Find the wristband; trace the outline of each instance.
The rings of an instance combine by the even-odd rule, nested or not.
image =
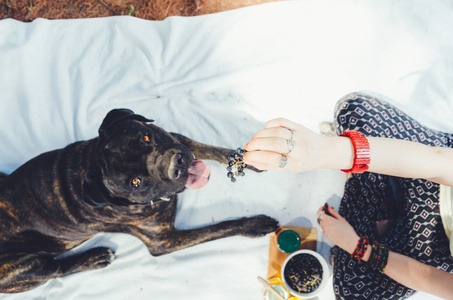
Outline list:
[[[354,251],[350,256],[359,260],[362,260],[367,249],[369,244],[369,240],[367,236],[358,235],[360,236],[360,238]]]
[[[340,135],[349,137],[352,143],[354,150],[354,158],[353,165],[351,169],[342,169],[341,171],[348,173],[362,173],[368,170],[370,161],[370,148],[369,143],[366,137],[354,129],[350,131],[346,131]]]
[[[382,273],[384,273],[386,265],[387,265],[389,253],[389,248],[384,245],[374,241],[372,247],[371,253],[368,262],[373,269],[378,271]]]

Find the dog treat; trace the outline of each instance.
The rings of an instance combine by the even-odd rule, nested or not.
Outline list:
[[[284,275],[286,281],[293,290],[302,293],[308,293],[312,292],[317,289],[320,285],[322,280],[323,270],[321,265],[317,258],[309,254],[304,254],[295,255],[291,260],[289,260],[285,268]]]
[[[243,154],[247,152],[245,149],[237,148],[234,154],[229,155],[228,158],[229,163],[226,169],[227,169],[228,173],[227,172],[227,177],[231,179],[231,183],[236,181],[236,177],[245,175],[244,169],[248,166],[243,162]]]

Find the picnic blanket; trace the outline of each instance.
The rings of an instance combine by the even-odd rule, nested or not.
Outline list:
[[[332,121],[334,103],[348,92],[364,90],[378,93],[424,124],[436,129],[453,131],[453,57],[453,2],[445,0],[371,0],[367,1],[304,0],[278,2],[196,17],[171,17],[161,21],[148,21],[126,16],[95,19],[53,20],[38,19],[28,24],[8,19],[0,21],[0,172],[10,173],[31,158],[43,152],[63,147],[70,143],[95,137],[105,114],[113,108],[128,108],[153,120],[168,131],[178,132],[201,142],[231,148],[242,147],[270,118],[285,117],[318,131],[318,122]],[[97,246],[108,246],[116,251],[117,259],[107,268],[54,279],[31,291],[13,295],[0,295],[1,300],[44,299],[119,299],[217,299],[262,299],[263,289],[256,276],[266,277],[269,241],[269,236],[255,239],[235,237],[214,241],[159,257],[152,257],[138,238],[124,234],[99,234],[76,249],[81,251]],[[318,251],[328,259],[331,244],[324,238],[316,221],[315,211],[327,201],[337,209],[342,195],[345,175],[337,170],[317,170],[296,174],[284,172],[248,173],[234,184],[228,180],[224,165],[207,161],[212,173],[209,184],[201,190],[184,192],[180,197],[176,226],[181,229],[194,228],[244,216],[267,214],[279,220],[280,225],[318,228]],[[335,299],[330,284],[317,299]],[[412,299],[436,299],[420,293]]]

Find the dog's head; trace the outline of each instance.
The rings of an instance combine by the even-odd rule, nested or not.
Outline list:
[[[85,189],[85,201],[95,206],[102,206],[112,204],[120,205],[145,204],[161,199],[166,200],[175,194],[183,191],[186,187],[195,189],[203,186],[207,181],[209,171],[203,162],[195,160],[190,150],[169,133],[157,126],[151,124],[153,121],[126,109],[117,109],[109,112],[100,127],[96,156],[97,161],[87,174]]]

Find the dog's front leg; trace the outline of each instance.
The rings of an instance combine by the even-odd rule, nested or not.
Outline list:
[[[228,164],[228,156],[235,153],[235,150],[219,147],[212,146],[200,143],[193,140],[182,135],[175,133],[171,133],[173,137],[177,139],[181,143],[187,147],[195,156],[198,159],[204,160],[205,159],[210,160],[214,160],[224,164]],[[248,170],[249,169],[256,172],[261,172],[261,171],[252,166],[248,166]]]
[[[234,151],[230,149],[212,146],[200,143],[193,140],[182,135],[175,133],[171,133],[171,135],[188,148],[194,154],[197,159],[203,159],[214,160],[226,164],[228,163],[228,155],[234,153]]]
[[[273,218],[263,215],[251,217],[245,217],[240,219],[225,221],[212,225],[196,229],[186,230],[178,230],[174,228],[151,235],[147,232],[136,228],[132,233],[143,241],[147,246],[151,254],[154,256],[165,254],[206,242],[222,238],[238,235],[253,238],[263,236],[274,231],[278,228],[278,222]]]

